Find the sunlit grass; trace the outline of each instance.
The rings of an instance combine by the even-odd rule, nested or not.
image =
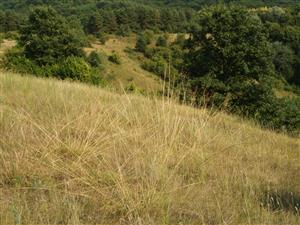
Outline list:
[[[0,224],[139,224],[143,225],[184,224],[233,224],[271,224],[300,224],[299,207],[300,183],[300,153],[299,140],[268,131],[263,131],[251,123],[220,113],[214,113],[176,104],[171,101],[165,101],[130,95],[120,95],[82,84],[20,76],[8,73],[1,73],[0,78]]]

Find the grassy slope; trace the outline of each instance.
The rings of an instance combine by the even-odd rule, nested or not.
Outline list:
[[[131,58],[123,51],[127,48],[133,49],[135,45],[135,37],[125,38],[120,38],[112,37],[103,45],[95,43],[89,48],[85,48],[85,52],[89,54],[92,51],[97,51],[102,54],[108,56],[115,52],[121,57],[122,65],[117,65],[106,60],[103,61],[107,77],[108,75],[114,78],[110,85],[113,89],[122,90],[128,86],[128,85],[133,84],[138,88],[147,92],[156,92],[161,90],[161,82],[157,75],[155,75],[141,68],[139,60],[135,60]],[[4,42],[0,44],[0,58],[8,50],[15,46],[16,42],[12,40],[4,40]]]
[[[267,131],[263,131],[251,124],[220,113],[212,115],[206,110],[200,110],[167,102],[135,96],[118,95],[81,84],[27,77],[1,72],[0,80],[0,224],[143,224],[147,225],[174,224],[273,224],[300,224],[300,216],[295,213],[296,204],[300,202],[300,153],[299,140]],[[277,193],[281,207],[279,211],[271,211],[272,204],[267,207],[264,199],[274,199]],[[289,198],[292,191],[294,200],[286,204],[284,200]]]
[[[161,89],[160,79],[154,74],[144,70],[140,67],[141,62],[137,60],[130,58],[124,50],[127,48],[134,49],[135,45],[135,37],[126,38],[117,38],[111,38],[103,45],[97,44],[93,44],[91,48],[87,48],[84,50],[88,53],[95,50],[108,56],[115,52],[121,57],[121,65],[117,65],[108,61],[105,65],[108,74],[113,75],[116,80],[114,84],[115,87],[120,87],[124,88],[128,85],[132,83],[137,87],[150,92],[157,91]]]

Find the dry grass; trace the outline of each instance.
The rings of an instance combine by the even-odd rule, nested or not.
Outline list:
[[[105,66],[108,74],[113,75],[116,80],[113,86],[123,88],[132,83],[138,87],[149,92],[155,92],[159,91],[161,87],[160,80],[157,75],[155,75],[141,68],[141,63],[139,60],[135,60],[129,57],[125,51],[126,48],[133,49],[135,48],[136,37],[132,36],[133,37],[120,38],[122,37],[113,37],[108,40],[104,45],[97,43],[93,44],[91,48],[85,48],[85,52],[88,53],[95,50],[106,55],[111,55],[113,51],[119,55],[122,63],[118,65],[109,62]]]
[[[213,114],[205,110],[199,110],[166,102],[135,96],[119,95],[81,84],[25,77],[8,73],[1,73],[0,78],[0,224],[135,224],[142,225],[193,224],[197,225],[238,224],[259,225],[274,224],[295,225],[300,223],[299,209],[300,195],[300,153],[299,140],[267,131],[263,131],[251,124],[221,113]]]
[[[8,40],[4,39],[2,43],[0,43],[0,56],[2,55],[8,50],[14,47],[15,45],[16,47],[16,41],[12,40]]]

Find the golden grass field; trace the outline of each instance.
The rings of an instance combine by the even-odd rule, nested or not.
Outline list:
[[[139,96],[111,93],[99,88],[71,82],[22,76],[6,72],[0,72],[0,224],[41,224],[164,225],[295,225],[300,224],[300,140],[261,129],[255,124],[224,114],[177,104],[173,101]]]

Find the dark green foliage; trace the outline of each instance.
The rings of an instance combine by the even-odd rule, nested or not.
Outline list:
[[[41,67],[39,66],[34,62],[25,57],[19,49],[15,48],[8,52],[5,57],[4,62],[4,67],[7,69],[17,72],[27,74],[31,74],[39,76],[47,77],[52,76],[52,72],[53,72],[52,68],[49,66],[45,66]]]
[[[256,15],[243,8],[232,6],[217,5],[202,10],[199,15],[196,26],[194,26],[188,43],[189,51],[187,59],[188,71],[190,75],[192,88],[198,95],[198,102],[204,103],[213,106],[221,106],[232,112],[257,120],[262,126],[291,133],[300,131],[300,102],[299,98],[277,98],[273,93],[275,74],[277,78],[289,80],[294,77],[295,51],[297,55],[298,30],[291,27],[287,27],[282,30],[277,24],[271,23],[267,24],[273,41],[283,41],[286,45],[279,42],[269,43],[262,23]],[[278,15],[278,13],[271,16],[274,21],[288,21],[284,15]],[[275,30],[281,31],[277,34]]]
[[[86,29],[89,34],[92,34],[96,36],[99,33],[103,31],[103,19],[101,15],[99,14],[101,13],[97,13],[91,16],[90,17],[86,25]]]
[[[70,56],[82,56],[83,54],[82,48],[83,44],[78,36],[74,30],[70,29],[65,19],[58,14],[54,9],[46,7],[40,7],[31,12],[27,26],[24,27],[21,32],[20,44],[24,49],[24,53],[27,58],[34,61],[39,65],[54,64],[61,61]]]
[[[116,33],[119,37],[120,36],[125,37],[130,35],[131,31],[130,27],[127,25],[120,25]]]
[[[87,62],[93,67],[99,67],[101,63],[101,59],[99,55],[96,51],[92,51],[88,57],[87,58]]]
[[[165,47],[167,47],[168,43],[166,38],[163,36],[159,36],[156,42],[156,46]]]
[[[108,59],[110,61],[113,63],[120,65],[122,62],[121,63],[121,58],[118,54],[114,52],[115,53],[111,53],[113,54],[109,56]]]
[[[63,61],[57,65],[56,75],[62,79],[71,79],[80,81],[87,82],[90,80],[91,72],[92,72],[91,67],[87,64],[83,58],[78,57],[70,56]]]
[[[179,47],[184,47],[186,40],[185,34],[178,34],[176,38],[175,44],[181,46]]]
[[[14,11],[10,11],[10,10],[5,12],[1,11],[0,12],[0,32],[3,32],[16,31],[20,28],[22,20]]]
[[[164,60],[160,57],[156,57],[146,61],[142,64],[142,68],[150,72],[152,72],[162,77],[163,78],[165,76],[167,68],[167,64],[166,64],[165,60]]]
[[[148,43],[147,44],[147,40],[144,35],[139,35],[137,38],[136,46],[135,47],[136,51],[144,53],[146,51]]]
[[[268,43],[266,34],[263,26],[259,18],[251,14],[244,8],[233,6],[229,7],[222,5],[216,5],[202,10],[197,19],[197,26],[193,28],[189,42],[189,53],[187,56],[187,63],[194,90],[202,95],[205,90],[207,100],[217,92],[225,96],[230,95],[232,101],[238,99],[240,90],[236,87],[240,85],[245,85],[251,83],[261,83],[263,77],[272,75],[274,73],[272,61],[273,57],[270,44]],[[218,88],[211,86],[217,84]]]
[[[102,85],[105,83],[102,77],[100,68],[92,68],[83,58],[71,56],[59,63],[50,65],[49,64],[41,66],[35,62],[25,57],[21,50],[17,48],[15,48],[6,54],[4,61],[5,68],[19,73],[30,74],[42,77],[54,77],[62,79],[69,79],[89,83],[96,85]]]
[[[98,32],[100,33],[97,33],[96,37],[97,37],[100,43],[104,45],[108,39],[108,38],[107,34],[103,32]]]
[[[293,67],[295,62],[295,58],[293,50],[287,46],[286,46],[279,42],[275,42],[274,44],[273,42],[274,57],[273,61],[275,68],[277,74],[283,77],[287,80],[291,80],[294,76],[294,69]]]
[[[20,36],[20,34],[18,32],[14,31],[11,31],[4,33],[3,37],[6,39],[13,40],[19,40]]]

